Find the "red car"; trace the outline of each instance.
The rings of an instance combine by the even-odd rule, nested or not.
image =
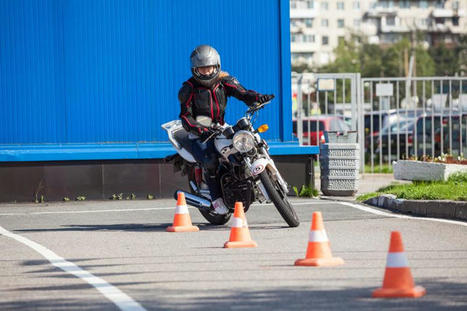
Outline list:
[[[324,135],[324,131],[341,131],[350,130],[349,126],[345,123],[342,117],[338,116],[313,116],[303,118],[302,122],[303,144],[306,145],[316,145],[321,144],[325,143]],[[293,134],[297,137],[297,120],[293,120]]]

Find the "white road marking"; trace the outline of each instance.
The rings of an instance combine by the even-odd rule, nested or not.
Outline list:
[[[175,206],[173,207],[166,207],[144,208],[122,209],[113,209],[91,210],[86,210],[64,211],[47,211],[41,212],[19,213],[0,213],[0,216],[18,216],[37,215],[60,214],[75,214],[98,213],[125,212],[144,211],[167,210],[175,210]],[[320,205],[331,204],[335,204],[335,202],[329,201],[321,202],[317,200],[311,200],[307,202],[291,202],[292,205],[307,205],[315,203]],[[258,207],[264,206],[273,206],[273,203],[256,204],[258,203],[250,205]],[[197,209],[189,205],[188,208],[193,209]]]
[[[381,211],[368,207],[348,202],[344,202],[334,201],[336,203],[348,206],[367,212],[378,215],[397,218],[406,219],[420,220],[431,221],[446,223],[459,225],[467,227],[467,223],[459,221],[444,219],[433,218],[427,217],[419,217],[390,213]]]
[[[53,265],[68,273],[69,273],[83,280],[95,288],[116,305],[121,311],[147,311],[142,306],[116,287],[108,283],[101,278],[95,276],[89,272],[81,268],[73,263],[66,260],[45,247],[37,243],[22,236],[12,233],[0,226],[0,234],[13,239],[33,249],[47,259]]]
[[[171,209],[175,210],[175,207],[159,207],[157,208],[147,208],[125,209],[115,209],[95,210],[91,210],[63,211],[56,211],[42,212],[20,213],[0,213],[0,216],[16,216],[21,215],[19,216],[32,215],[36,215],[59,214],[73,214],[98,213],[121,212],[146,211],[161,210],[167,210]]]

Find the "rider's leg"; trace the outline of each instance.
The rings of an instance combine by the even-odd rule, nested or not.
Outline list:
[[[228,210],[224,203],[222,199],[222,193],[221,188],[216,178],[217,170],[219,164],[218,159],[218,155],[212,140],[204,144],[198,140],[194,140],[193,143],[193,154],[195,158],[202,166],[204,170],[204,178],[208,187],[209,187],[212,202],[216,212],[220,214],[226,214]]]

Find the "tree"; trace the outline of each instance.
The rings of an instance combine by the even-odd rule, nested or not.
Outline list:
[[[377,45],[364,42],[358,45],[356,38],[358,37],[354,34],[350,40],[341,41],[335,51],[335,61],[319,69],[320,72],[360,72],[363,77],[397,77],[406,76],[404,58],[405,50],[410,56],[412,49],[411,44],[409,40],[403,39],[387,48],[383,48]],[[413,52],[415,56],[415,72],[416,76],[429,76],[435,74],[435,63],[428,52],[420,45],[413,46]]]
[[[445,76],[454,75],[454,73],[458,67],[457,60],[455,57],[455,53],[453,49],[448,49],[443,42],[442,44],[434,47],[431,47],[429,51],[430,55],[437,64],[435,74],[438,76]]]
[[[359,72],[361,68],[359,55],[360,51],[355,41],[351,40],[341,40],[338,45],[334,52],[335,56],[335,61],[319,69],[320,72]]]

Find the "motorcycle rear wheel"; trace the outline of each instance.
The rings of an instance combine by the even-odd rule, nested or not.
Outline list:
[[[274,204],[276,208],[286,222],[290,227],[295,227],[299,226],[300,222],[298,216],[288,200],[286,193],[285,195],[277,182],[273,182],[273,179],[271,178],[269,170],[265,169],[260,175],[261,181],[271,200]]]

